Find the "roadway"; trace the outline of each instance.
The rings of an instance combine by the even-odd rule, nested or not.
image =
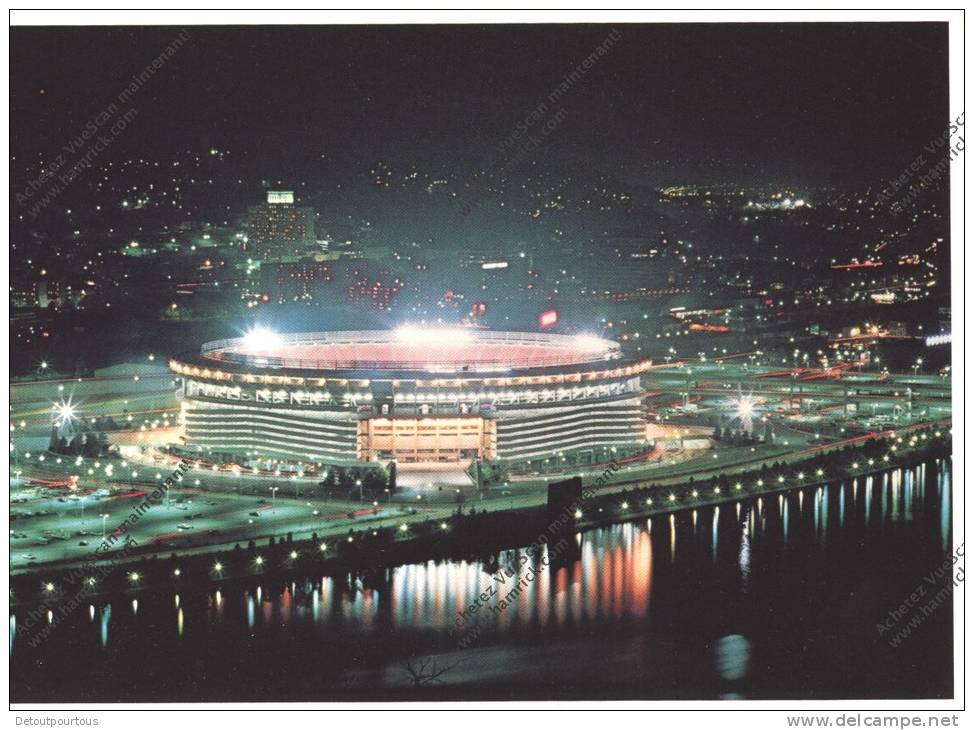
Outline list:
[[[43,563],[90,560],[105,528],[110,534],[140,501],[176,467],[153,450],[105,459],[79,459],[44,453],[50,433],[52,405],[70,400],[82,418],[111,416],[149,434],[175,422],[178,409],[171,376],[162,374],[16,383],[11,385],[11,565],[15,573]],[[677,363],[655,369],[645,378],[649,411],[663,424],[710,424],[714,412],[728,413],[728,403],[742,393],[755,399],[755,433],[762,434],[759,417],[771,418],[775,443],[728,446],[702,451],[664,450],[661,461],[626,465],[603,487],[612,491],[637,483],[665,484],[746,470],[762,463],[795,461],[816,449],[841,448],[855,437],[844,426],[878,431],[877,422],[888,422],[898,427],[950,417],[950,382],[936,376],[913,374],[881,379],[877,374],[842,373],[840,379],[824,378],[798,382],[791,377],[754,377],[776,371],[735,362]],[[544,503],[546,485],[557,475],[526,475],[482,494],[468,485],[446,490],[405,489],[374,504],[357,500],[307,499],[300,493],[318,482],[319,477],[236,474],[210,469],[191,470],[165,500],[145,513],[130,534],[140,546],[156,546],[161,553],[203,550],[292,533],[297,537],[341,537],[349,531],[450,516],[461,501],[466,509],[519,509]],[[87,495],[83,498],[66,487],[72,475]],[[604,466],[582,475],[588,485],[596,481]],[[801,387],[803,404],[796,409],[792,398]],[[233,494],[233,490],[259,491],[260,495]]]

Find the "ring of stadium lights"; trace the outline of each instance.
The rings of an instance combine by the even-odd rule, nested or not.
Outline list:
[[[323,385],[333,381],[345,387],[348,381],[379,379],[390,373],[400,374],[392,380],[411,378],[435,388],[476,379],[494,387],[567,383],[643,373],[653,365],[650,359],[625,360],[617,343],[590,335],[568,335],[470,330],[462,328],[401,329],[385,331],[346,331],[263,335],[256,341],[251,333],[243,337],[204,343],[199,355],[172,358],[168,364],[175,374],[219,381],[277,385]],[[368,358],[344,359],[301,358],[287,355],[287,350],[332,346],[361,347]],[[419,347],[429,359],[422,361],[385,356],[378,348],[402,343],[404,348]],[[530,348],[537,351],[536,356],[519,359],[497,355],[487,359],[483,354],[505,346]],[[450,363],[437,354],[460,349],[469,359]],[[266,343],[266,348],[254,349],[257,341]],[[599,367],[611,362],[616,367]],[[279,354],[268,354],[267,350],[277,350]]]

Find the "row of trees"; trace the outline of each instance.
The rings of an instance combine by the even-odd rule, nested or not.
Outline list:
[[[753,433],[749,434],[743,431],[726,427],[716,426],[712,435],[712,439],[716,442],[737,446],[759,443],[759,440]]]
[[[395,462],[391,462],[387,470],[380,465],[356,466],[341,467],[337,466],[329,467],[326,475],[318,485],[327,489],[350,492],[360,490],[372,494],[384,493],[386,489],[395,490],[396,486],[396,469]]]
[[[56,426],[52,428],[51,437],[49,443],[48,450],[53,453],[73,456],[100,457],[106,455],[110,448],[106,434],[102,431],[89,430],[85,432],[77,432],[69,436],[60,435]]]
[[[468,469],[468,473],[477,485],[481,487],[487,487],[493,485],[500,484],[508,480],[509,477],[508,468],[500,462],[491,462],[485,459],[478,459],[473,461]]]

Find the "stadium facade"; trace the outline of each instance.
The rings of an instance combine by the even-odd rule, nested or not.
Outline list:
[[[179,376],[185,446],[199,455],[230,455],[237,460],[271,459],[286,462],[346,463],[355,461],[464,462],[475,458],[529,462],[571,451],[581,464],[603,461],[610,450],[632,453],[645,447],[646,434],[640,375],[652,365],[649,360],[625,360],[617,343],[596,337],[407,326],[398,330],[325,332],[278,335],[260,328],[243,337],[204,344],[198,354],[170,360],[170,369]]]

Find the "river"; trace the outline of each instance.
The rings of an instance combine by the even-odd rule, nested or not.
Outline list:
[[[479,560],[416,563],[361,577],[308,576],[299,580],[256,579],[252,584],[135,593],[87,603],[67,615],[44,642],[31,647],[25,606],[10,616],[11,701],[112,701],[482,699],[944,698],[952,694],[952,606],[944,600],[896,642],[918,607],[891,623],[889,615],[923,585],[926,602],[951,581],[956,565],[933,583],[925,579],[952,555],[950,462],[933,462],[879,475],[593,529],[533,557],[513,550]],[[519,579],[524,588],[502,608],[500,603]]]

